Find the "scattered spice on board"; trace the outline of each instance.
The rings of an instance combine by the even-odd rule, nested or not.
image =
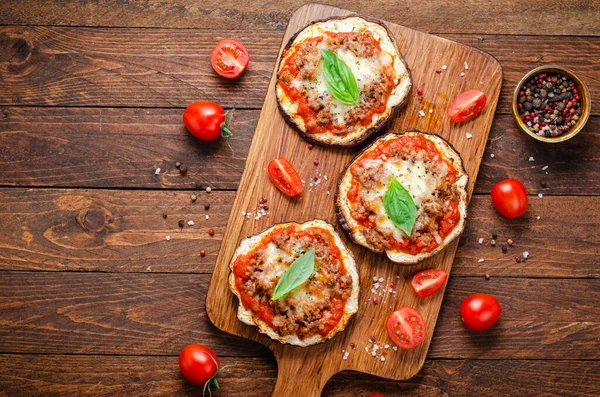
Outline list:
[[[195,193],[191,195],[191,200],[192,202],[196,202],[197,200],[197,196]]]
[[[205,250],[201,250],[200,253],[201,257],[204,257],[206,255],[206,251]]]
[[[579,94],[579,89],[571,78],[560,73],[540,73],[525,82],[518,95],[517,104],[519,116],[531,131],[542,137],[556,137],[568,132],[578,121],[581,116],[581,98]]]
[[[420,86],[417,90],[418,95],[422,95],[423,94],[423,90]]]
[[[177,161],[175,164],[175,166],[178,170],[181,166],[181,162]]]
[[[210,202],[209,204],[208,202],[204,204],[204,209],[208,211],[210,208]]]
[[[215,230],[213,228],[209,228],[208,230],[208,234],[211,236],[214,236],[215,234]]]
[[[182,164],[179,169],[180,173],[180,174],[184,175],[187,174],[188,170],[188,167],[187,166]]]
[[[185,225],[185,221],[183,220],[179,220],[178,222],[178,226],[181,228],[183,228]]]
[[[166,219],[167,219],[168,215],[165,211],[162,215],[163,218]]]

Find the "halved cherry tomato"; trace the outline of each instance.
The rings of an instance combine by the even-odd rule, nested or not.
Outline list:
[[[493,203],[497,210],[504,216],[512,219],[520,216],[524,214],[528,205],[528,200],[527,193],[523,184],[516,179],[511,178],[497,183],[492,187],[491,194]]]
[[[454,122],[459,123],[469,120],[477,116],[483,109],[486,103],[486,97],[484,93],[477,89],[471,89],[459,94],[452,102],[448,110],[448,114]]]
[[[295,196],[301,193],[303,188],[302,181],[298,173],[285,157],[280,157],[270,162],[267,167],[270,179],[277,188],[285,194],[289,196]]]
[[[418,272],[414,275],[411,284],[412,287],[419,298],[425,298],[430,296],[437,292],[445,283],[448,277],[447,273],[438,269],[429,269]]]
[[[211,63],[214,70],[220,75],[227,78],[235,78],[241,75],[248,65],[250,59],[248,51],[242,44],[235,40],[230,39],[226,39],[217,43],[211,54]]]
[[[426,335],[426,326],[421,314],[411,307],[401,307],[389,315],[386,324],[388,334],[394,343],[401,348],[408,349],[415,347],[423,341]]]
[[[466,298],[462,303],[460,309],[461,317],[466,327],[472,331],[482,331],[487,329],[494,325],[498,320],[501,314],[501,307],[497,300],[493,296],[486,294],[475,294]]]

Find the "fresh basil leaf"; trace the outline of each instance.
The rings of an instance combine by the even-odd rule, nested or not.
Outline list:
[[[410,193],[398,182],[396,178],[393,178],[384,196],[384,207],[388,216],[396,226],[410,236],[416,220],[416,206]]]
[[[294,261],[280,279],[275,288],[271,300],[277,300],[285,297],[289,293],[304,283],[313,273],[315,264],[315,249],[313,248],[298,257]]]
[[[323,68],[324,68],[325,83],[330,93],[344,104],[353,105],[357,105],[359,102],[359,92],[356,79],[350,67],[333,52],[325,49],[321,50],[324,62]]]

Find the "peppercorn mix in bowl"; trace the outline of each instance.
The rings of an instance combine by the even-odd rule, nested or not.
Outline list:
[[[576,135],[584,126],[589,118],[591,103],[588,87],[574,73],[567,69],[556,65],[549,65],[536,68],[527,73],[518,84],[514,93],[512,105],[513,115],[522,130],[537,140],[550,143],[562,142]]]

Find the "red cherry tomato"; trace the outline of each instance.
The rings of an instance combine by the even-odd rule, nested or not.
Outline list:
[[[455,123],[460,123],[471,119],[477,116],[483,109],[486,103],[486,97],[484,93],[477,89],[471,89],[459,94],[452,102],[448,110],[448,114]]]
[[[419,298],[425,298],[430,296],[437,292],[445,283],[448,277],[447,273],[438,269],[429,269],[418,272],[414,275],[411,284],[412,287]]]
[[[183,349],[179,357],[179,367],[184,377],[190,382],[196,385],[202,386],[206,384],[217,372],[220,366],[219,360],[214,352],[209,348],[200,344],[190,344]],[[218,384],[215,377],[214,385],[218,388]]]
[[[388,334],[394,343],[401,348],[408,349],[415,347],[423,341],[426,335],[426,326],[421,314],[411,307],[401,307],[389,315],[386,324]]]
[[[222,107],[215,103],[206,101],[201,101],[193,103],[187,107],[183,114],[183,120],[185,125],[189,132],[199,139],[205,141],[211,141],[216,139],[220,136],[228,137],[232,135],[228,128],[229,121],[225,112]]]
[[[277,188],[285,194],[289,196],[295,196],[301,193],[303,188],[301,179],[298,173],[286,158],[281,157],[271,161],[267,166],[270,179]]]
[[[508,218],[515,218],[524,214],[527,208],[528,202],[527,193],[524,186],[520,181],[511,178],[497,183],[492,187],[491,194],[493,203],[497,210],[504,216]]]
[[[497,300],[493,296],[486,294],[475,294],[466,298],[462,303],[460,309],[461,318],[467,328],[473,331],[482,331],[487,329],[494,325],[498,320],[501,314],[501,307]]]
[[[248,51],[242,44],[235,40],[230,39],[226,39],[217,43],[211,54],[211,63],[214,70],[220,75],[227,78],[235,78],[241,75],[244,71],[249,63],[250,59]]]

